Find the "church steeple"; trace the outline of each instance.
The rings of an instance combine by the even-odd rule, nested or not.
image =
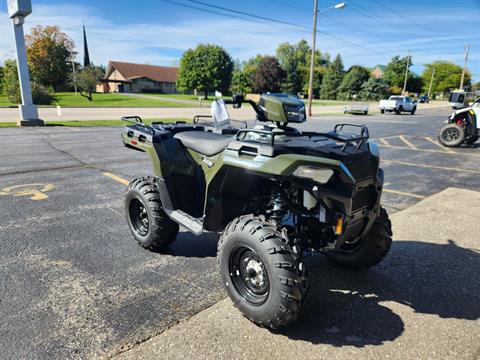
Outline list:
[[[88,48],[87,39],[86,34],[85,25],[83,25],[83,33],[84,51],[84,67],[88,67],[91,65],[90,60]]]

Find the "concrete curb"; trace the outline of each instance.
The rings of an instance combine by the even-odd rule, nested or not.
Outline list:
[[[456,275],[455,268],[466,264],[479,264],[480,246],[480,192],[449,188],[423,200],[412,207],[392,215],[395,242],[387,259],[377,267],[365,273],[353,273],[331,266],[325,260],[313,261],[313,272],[332,279],[324,284],[329,291],[314,284],[314,294],[308,295],[317,299],[318,304],[306,304],[312,315],[306,314],[288,330],[276,333],[258,327],[247,320],[235,309],[228,298],[186,320],[131,350],[118,355],[118,359],[299,359],[392,358],[396,359],[415,358],[442,358],[447,359],[474,358],[480,352],[480,309],[480,300],[471,293],[472,289],[480,289],[478,270],[469,265]],[[348,299],[338,307],[338,300],[330,302],[329,298],[337,298],[339,294]],[[455,309],[455,299],[464,309]],[[361,305],[360,309],[352,308],[357,302]],[[323,270],[337,270],[337,275]]]

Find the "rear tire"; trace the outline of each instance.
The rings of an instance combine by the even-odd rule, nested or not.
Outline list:
[[[350,250],[346,244],[338,251],[326,253],[327,258],[333,262],[342,266],[356,269],[369,268],[380,263],[389,251],[392,241],[392,237],[391,223],[385,209],[381,206],[380,212],[370,230],[359,242],[358,246]]]
[[[414,115],[416,111],[416,107],[414,107],[411,112],[411,115]]]
[[[397,113],[395,114],[400,115],[403,110],[403,108],[401,105],[399,108],[394,111]]]
[[[162,251],[169,245],[175,241],[179,228],[178,224],[171,220],[163,211],[159,193],[157,187],[153,178],[148,177],[133,180],[128,186],[125,197],[125,204],[127,223],[135,239],[139,245],[147,249],[155,251]]]
[[[381,109],[380,112],[381,114],[385,114],[385,110],[383,109]]]
[[[246,215],[233,220],[226,228],[219,240],[217,259],[225,288],[236,307],[250,320],[260,326],[273,329],[283,327],[296,320],[299,314],[307,292],[307,281],[305,268],[300,259],[299,249],[291,245],[284,231],[261,217]]]
[[[462,144],[465,140],[465,131],[463,127],[457,125],[452,123],[445,126],[441,129],[438,138],[439,142],[445,146],[450,147],[456,147]]]

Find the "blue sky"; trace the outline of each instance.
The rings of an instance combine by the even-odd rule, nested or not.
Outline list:
[[[311,34],[305,28],[312,28],[312,0],[247,0],[235,2],[216,0],[200,0],[207,3],[297,24],[301,27],[293,27],[250,18],[242,15],[223,16],[180,6],[160,0],[79,0],[75,1],[45,0],[33,0],[33,14],[27,18],[26,27],[37,25],[59,25],[62,30],[72,37],[81,56],[82,52],[81,29],[83,20],[87,27],[90,55],[95,64],[105,64],[110,60],[126,61],[164,65],[176,64],[183,51],[200,43],[215,43],[225,47],[234,58],[245,60],[257,54],[274,54],[278,44],[287,41],[293,43],[303,38],[311,42]],[[414,72],[421,73],[423,64],[439,59],[448,60],[463,66],[464,45],[470,42],[471,48],[468,67],[476,81],[480,81],[480,0],[426,0],[415,2],[384,0],[345,0],[347,7],[342,10],[332,10],[318,17],[318,29],[328,34],[317,36],[317,45],[320,49],[333,55],[340,53],[347,67],[354,64],[369,66],[387,63],[395,54],[406,55],[409,49],[413,53]],[[11,25],[6,14],[6,0],[0,0],[0,62],[13,56],[13,46]],[[334,5],[337,1],[319,0],[319,10]],[[186,0],[171,0],[189,6],[209,8]]]

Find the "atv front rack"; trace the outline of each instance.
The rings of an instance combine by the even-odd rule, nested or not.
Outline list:
[[[333,131],[326,133],[311,132],[285,131],[273,132],[269,130],[249,129],[242,129],[237,132],[236,136],[236,140],[241,141],[245,141],[245,138],[248,133],[255,133],[263,136],[269,138],[269,145],[273,147],[275,144],[275,138],[280,136],[293,137],[307,137],[310,139],[313,137],[325,137],[332,140],[343,143],[342,150],[344,152],[351,143],[355,143],[357,149],[361,147],[365,141],[369,140],[369,135],[368,128],[364,125],[346,123],[336,124]],[[360,133],[357,135],[350,133],[343,133],[342,130],[347,126],[360,128]],[[259,142],[261,141],[249,140],[255,142]]]

